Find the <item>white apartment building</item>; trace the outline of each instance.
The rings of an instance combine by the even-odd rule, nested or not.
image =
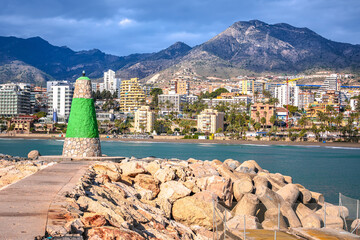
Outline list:
[[[105,84],[103,83],[99,83],[93,82],[91,83],[92,87],[92,91],[95,92],[97,91],[102,92],[105,90]]]
[[[74,88],[72,84],[68,84],[64,83],[63,84],[52,86],[50,92],[49,91],[48,114],[48,118],[53,118],[53,114],[55,110],[58,118],[58,122],[65,123],[66,123],[69,117],[74,90]]]
[[[217,110],[211,109],[204,109],[198,116],[197,123],[197,127],[198,131],[206,133],[216,133],[216,132],[219,128],[224,129],[224,115],[226,115],[222,112],[218,112]]]
[[[11,83],[7,84],[0,85],[0,116],[5,117],[12,117],[14,116],[30,114],[30,85],[26,84],[18,84]]]
[[[279,101],[279,103],[275,106],[278,107],[282,107],[287,104],[295,106],[299,106],[299,98],[300,88],[297,86],[286,85],[282,85],[275,88],[275,99],[276,97]]]
[[[70,84],[70,82],[68,81],[63,80],[61,81],[49,81],[46,83],[47,87],[47,93],[49,93],[51,89],[52,86],[55,86],[65,84]]]
[[[104,89],[111,92],[112,94],[116,92],[116,91],[120,92],[119,91],[121,80],[115,77],[115,72],[112,70],[110,69],[106,72],[104,72]]]
[[[176,94],[162,94],[158,96],[158,99],[162,114],[167,114],[171,112],[178,112],[182,111],[182,103],[185,103],[186,101],[186,95]]]
[[[149,106],[142,106],[135,112],[135,116],[134,120],[135,124],[134,123],[135,132],[143,133],[146,132],[152,132],[154,126],[155,116],[153,112],[152,113]]]
[[[338,76],[337,74],[331,74],[330,76],[325,79],[323,84],[321,88],[323,90],[331,90],[338,91],[340,90],[340,86]]]

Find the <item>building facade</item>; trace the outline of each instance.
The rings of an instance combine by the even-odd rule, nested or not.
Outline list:
[[[270,119],[274,114],[275,110],[275,106],[273,105],[261,103],[256,103],[251,106],[251,118],[258,122],[261,122],[261,119],[264,117],[266,120],[266,125],[271,125]]]
[[[63,80],[61,81],[50,81],[46,82],[46,91],[49,93],[51,91],[51,87],[54,86],[67,84],[68,85],[71,83],[68,81]]]
[[[323,84],[321,88],[323,90],[331,90],[338,91],[340,88],[340,83],[337,74],[331,74],[330,76],[325,79]]]
[[[276,97],[279,101],[277,105],[277,107],[283,107],[284,105],[288,105],[299,106],[299,97],[300,89],[298,86],[294,85],[285,85],[285,84],[275,88],[275,99]]]
[[[13,118],[9,121],[8,122],[8,129],[9,129],[13,128],[12,132],[13,131],[16,133],[24,133],[28,134],[31,132],[31,128],[36,117],[34,116],[25,115],[21,115]]]
[[[315,98],[314,99],[314,94],[311,92],[306,92],[304,91],[299,93],[299,101],[298,108],[303,109],[301,108],[305,108],[310,105],[309,104],[313,103]]]
[[[110,91],[113,95],[116,91],[119,91],[120,87],[121,80],[117,78],[116,79],[115,72],[112,70],[110,69],[106,72],[104,72],[104,90]]]
[[[240,80],[239,82],[239,86],[241,94],[245,94],[245,95],[249,94],[253,94],[255,90],[254,87],[254,80]]]
[[[176,94],[162,94],[158,96],[159,106],[160,104],[160,109],[162,114],[168,114],[171,112],[181,112],[182,110],[182,103],[185,103],[186,101],[186,95]]]
[[[66,83],[62,83],[62,84],[51,86],[51,91],[47,94],[49,95],[48,100],[48,118],[53,118],[54,112],[56,112],[58,122],[65,123],[66,123],[69,117],[74,90],[74,86],[72,84]]]
[[[137,80],[139,79],[135,78],[132,78],[129,80],[123,80],[121,84],[120,91],[120,111],[125,112],[135,112],[141,105],[145,103],[145,94]]]
[[[152,113],[149,106],[141,106],[135,113],[134,124],[134,128],[135,132],[137,132],[142,133],[147,132],[151,133],[154,127],[155,115],[153,112]]]
[[[0,85],[0,116],[5,117],[11,117],[21,115],[25,115],[30,114],[31,107],[30,102],[30,86],[22,88],[17,84],[9,83],[11,84],[6,84]]]
[[[189,95],[190,86],[188,81],[180,79],[176,79],[171,81],[171,93],[175,94],[188,95]]]
[[[198,116],[197,123],[197,127],[198,131],[205,133],[216,133],[217,130],[221,128],[223,131],[224,129],[224,115],[226,115],[222,112],[218,112],[217,110],[211,109],[204,109]]]

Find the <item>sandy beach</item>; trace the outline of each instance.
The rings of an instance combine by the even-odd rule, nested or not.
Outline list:
[[[325,142],[327,143],[319,142],[302,142],[298,141],[294,142],[290,141],[278,141],[256,140],[251,141],[249,140],[218,140],[186,139],[172,139],[168,138],[154,139],[116,138],[111,138],[101,137],[101,141],[121,141],[126,142],[124,141],[149,142],[158,142],[181,143],[187,143],[192,144],[197,143],[220,144],[243,144],[266,145],[277,145],[300,146],[313,146],[340,147],[345,148],[343,147],[354,148],[360,148],[360,143],[340,142]],[[35,135],[28,135],[6,136],[0,136],[0,138],[5,138],[12,139],[10,138],[37,139],[53,139],[60,140],[65,138],[57,135],[47,135],[37,134]]]

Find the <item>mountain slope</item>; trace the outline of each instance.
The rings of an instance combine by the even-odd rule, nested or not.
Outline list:
[[[150,55],[141,61],[129,66],[124,67],[117,72],[118,75],[125,78],[137,77],[141,79],[146,77],[152,74],[154,74],[167,68],[175,64],[179,59],[187,54],[192,48],[184,43],[180,42],[176,42],[176,43],[167,48],[156,53]]]
[[[160,79],[168,79],[183,74],[198,78],[209,77],[229,78],[245,73],[278,72],[300,72],[311,69],[342,70],[349,70],[355,72],[360,72],[360,45],[355,45],[336,42],[326,39],[307,28],[299,28],[283,23],[271,25],[257,20],[236,22],[221,33],[204,43],[192,48],[183,43],[178,42],[167,48],[156,53],[136,54],[120,57],[104,53],[97,49],[76,52],[66,47],[57,47],[38,37],[26,39],[11,37],[0,37],[0,82],[16,80],[22,75],[27,82],[44,81],[53,78],[75,80],[82,70],[86,71],[88,76],[92,78],[102,77],[104,71],[111,69],[115,70],[120,78],[137,77],[145,81],[155,75]]]
[[[246,22],[237,22],[221,33],[198,47],[203,50],[230,62],[236,66],[259,72],[262,71],[302,71],[313,67],[340,69],[351,68],[358,69],[360,65],[360,46],[343,43],[334,42],[326,39],[306,28],[297,28],[284,23],[271,25],[257,20]]]
[[[132,63],[138,62],[150,54],[135,54],[124,57],[120,57],[106,54],[97,49],[86,51],[82,51],[76,52],[66,47],[59,47],[51,45],[46,41],[39,37],[24,39],[13,37],[0,37],[0,65],[8,64],[12,61],[21,61],[36,68],[57,79],[75,79],[83,69],[85,70],[90,77],[97,77],[102,76],[103,72],[109,68],[118,69]]]

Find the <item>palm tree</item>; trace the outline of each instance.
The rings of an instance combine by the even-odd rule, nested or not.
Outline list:
[[[302,128],[303,130],[306,126],[308,122],[308,120],[306,116],[305,115],[301,115],[303,116],[299,119],[298,124],[303,127]]]
[[[256,111],[256,115],[258,123],[260,120],[260,112]]]
[[[261,127],[261,124],[258,122],[257,121],[254,125],[254,127],[255,131],[259,131]]]
[[[261,118],[261,119],[262,126],[263,130],[266,123],[266,118],[264,117]]]

